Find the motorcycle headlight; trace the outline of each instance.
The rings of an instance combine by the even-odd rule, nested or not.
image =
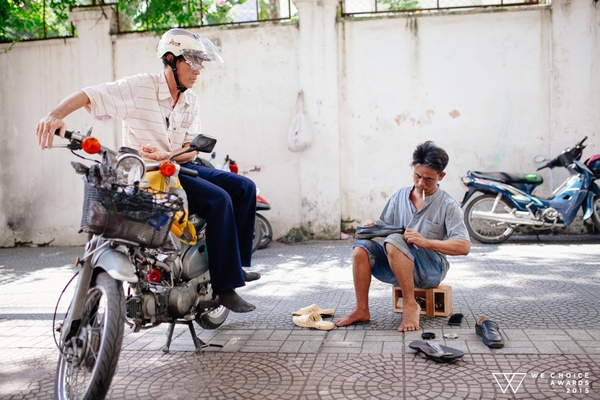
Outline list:
[[[143,160],[139,156],[132,154],[124,154],[119,157],[117,161],[116,168],[120,172],[120,176],[122,176],[125,184],[129,184],[130,185],[140,181],[144,176],[146,172],[145,164]]]

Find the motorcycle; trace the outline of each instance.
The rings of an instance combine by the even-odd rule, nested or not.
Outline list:
[[[82,257],[76,260],[77,280],[74,296],[66,313],[64,321],[57,326],[55,336],[60,351],[55,386],[55,399],[104,399],[116,370],[124,334],[125,322],[135,333],[168,322],[167,339],[163,351],[168,353],[176,323],[188,325],[197,353],[208,346],[223,347],[204,342],[196,336],[193,320],[206,329],[215,329],[223,324],[229,313],[228,309],[220,305],[218,298],[214,299],[208,265],[204,220],[195,215],[190,216],[185,224],[189,232],[195,230],[197,240],[183,241],[172,230],[185,220],[184,202],[174,189],[177,175],[198,176],[196,171],[182,167],[170,160],[189,151],[212,152],[217,139],[202,135],[197,136],[187,148],[172,157],[169,161],[155,162],[144,161],[137,150],[123,147],[116,152],[103,146],[92,136],[91,129],[85,135],[67,130],[65,137],[69,142],[66,146],[75,155],[94,162],[90,167],[78,162],[71,162],[76,172],[83,175],[85,184],[82,230],[90,235]],[[159,191],[143,185],[146,172],[159,171],[166,181],[166,190]],[[100,160],[91,160],[80,155],[80,151],[99,156]]]
[[[273,231],[272,227],[266,217],[265,217],[257,211],[266,211],[271,209],[271,207],[267,200],[259,194],[261,192],[257,187],[257,201],[256,205],[257,209],[255,228],[255,233],[260,232],[255,237],[253,244],[253,252],[257,250],[267,248],[272,243]],[[238,166],[236,162],[227,155],[224,159],[223,163],[217,164],[215,167],[214,161],[217,153],[213,152],[209,161],[198,156],[193,161],[195,164],[226,171],[229,171],[238,174]]]
[[[547,198],[534,195],[534,190],[543,184],[543,177],[537,174],[517,174],[513,173],[468,171],[466,176],[461,176],[461,183],[468,188],[460,207],[465,207],[464,220],[471,237],[482,243],[495,244],[504,242],[519,228],[526,226],[535,229],[565,228],[572,223],[580,206],[583,211],[583,219],[587,220],[591,218],[596,229],[600,231],[600,188],[595,180],[600,178],[600,155],[595,155],[580,163],[587,136],[573,147],[565,149],[560,155],[549,161],[543,157],[536,157],[536,162],[548,162],[537,169],[564,167],[569,173],[569,177]],[[482,194],[473,198],[476,193]]]

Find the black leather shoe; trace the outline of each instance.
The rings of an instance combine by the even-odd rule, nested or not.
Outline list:
[[[242,269],[245,282],[249,282],[257,280],[261,278],[261,274],[257,272],[247,271],[243,268]]]
[[[502,348],[504,345],[504,340],[502,334],[500,333],[498,325],[495,322],[491,321],[484,317],[480,317],[477,321],[475,329],[477,335],[481,337],[484,344],[491,348]]]
[[[249,303],[242,298],[236,293],[234,289],[230,289],[219,294],[218,296],[220,304],[234,312],[241,313],[251,312],[256,308],[253,304]]]

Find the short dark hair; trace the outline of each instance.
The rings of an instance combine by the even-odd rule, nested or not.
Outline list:
[[[413,153],[413,159],[411,165],[413,167],[419,164],[425,167],[433,168],[439,174],[443,172],[448,164],[449,160],[449,157],[446,151],[436,145],[431,141],[426,141],[425,143],[419,144]]]

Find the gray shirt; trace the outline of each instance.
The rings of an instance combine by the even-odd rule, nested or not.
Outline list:
[[[413,187],[405,187],[397,191],[388,201],[378,218],[387,224],[399,227],[409,228],[416,231],[427,239],[435,240],[462,239],[470,241],[469,235],[463,220],[463,213],[458,204],[452,197],[440,188],[432,195],[425,198],[424,206],[418,212],[410,200],[410,194]]]

